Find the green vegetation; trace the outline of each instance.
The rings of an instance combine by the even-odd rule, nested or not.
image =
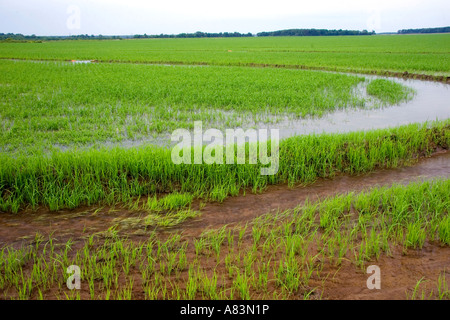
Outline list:
[[[359,194],[341,194],[312,203],[308,201],[291,210],[269,213],[254,220],[231,226],[217,221],[218,228],[202,227],[201,215],[207,201],[218,201],[247,192],[261,192],[270,185],[286,183],[290,186],[306,185],[320,178],[332,178],[339,174],[356,175],[379,169],[414,164],[418,159],[450,146],[450,119],[405,125],[401,127],[339,134],[314,134],[287,138],[280,142],[278,172],[274,175],[261,175],[262,164],[173,164],[170,148],[143,143],[150,141],[160,143],[176,128],[193,129],[194,121],[201,120],[208,127],[223,129],[281,120],[320,116],[340,109],[392,105],[411,98],[412,90],[394,82],[382,79],[369,81],[360,76],[298,69],[309,69],[416,76],[420,74],[439,76],[445,81],[450,74],[450,34],[433,35],[334,37],[287,37],[183,39],[89,40],[18,43],[8,41],[0,44],[0,212],[18,221],[31,211],[41,219],[51,219],[47,234],[26,235],[0,248],[0,298],[13,299],[319,299],[327,295],[327,287],[344,267],[360,275],[368,264],[384,255],[401,258],[428,246],[446,250],[450,242],[450,179],[371,189]],[[419,278],[404,294],[411,299],[450,299],[445,270],[433,279]],[[72,235],[60,230],[64,240],[52,238],[53,220],[83,216],[84,227],[76,230],[77,238],[66,241]],[[66,286],[69,275],[65,270],[71,265],[80,265],[82,289],[70,291]],[[86,222],[95,217],[100,218],[101,229],[91,228]],[[66,62],[73,59],[106,62],[82,64]],[[50,215],[47,211],[73,210],[73,214]],[[183,222],[194,218],[193,227],[185,232]],[[17,228],[17,223],[5,223],[1,228]],[[143,142],[142,146],[130,148],[124,146]],[[18,234],[29,232],[18,228]],[[365,90],[368,97],[358,95]]]
[[[10,152],[22,152],[28,149],[38,150],[114,141],[133,140],[155,136],[164,136],[178,128],[191,129],[194,121],[201,120],[206,125],[217,128],[242,126],[247,123],[253,123],[287,115],[293,117],[320,116],[327,112],[348,107],[362,107],[368,104],[364,98],[357,96],[355,86],[365,80],[360,77],[310,71],[232,67],[194,67],[121,64],[98,64],[44,63],[0,61],[0,116],[2,123],[0,130],[0,149]],[[375,93],[382,103],[394,103],[406,98],[404,93],[407,89],[396,83],[385,81],[379,89],[390,95]],[[368,90],[374,86],[369,84]]]
[[[223,37],[227,38],[232,37],[250,37],[254,36],[250,33],[229,32],[211,33],[198,31],[194,33],[167,34],[149,35],[145,34],[125,35],[114,35],[110,36],[98,35],[91,35],[85,34],[65,36],[42,36],[7,33],[8,34],[0,33],[0,41],[14,41],[18,42],[35,41],[47,41],[70,40],[105,40],[109,39],[118,40],[134,38],[136,39],[143,38],[212,38]]]
[[[429,28],[409,29],[403,29],[398,31],[399,34],[408,34],[427,33],[450,33],[450,26],[446,26],[448,27]]]
[[[0,252],[0,294],[7,299],[268,299],[319,299],[328,295],[327,283],[339,277],[341,267],[348,266],[365,271],[366,266],[379,258],[382,253],[396,258],[398,249],[405,255],[428,242],[449,243],[448,235],[443,237],[437,232],[441,220],[447,219],[450,200],[450,180],[441,180],[373,189],[364,193],[340,195],[313,203],[307,202],[292,210],[260,216],[248,225],[232,228],[225,226],[207,231],[192,239],[173,233],[164,239],[150,231],[144,241],[132,242],[112,229],[108,236],[92,235],[80,244],[71,240],[58,244],[55,239],[36,234],[33,245],[16,249],[5,247]],[[444,274],[440,273],[430,292],[422,293],[422,299],[449,299],[450,295]],[[79,265],[81,273],[81,290],[68,290],[66,285],[69,275],[65,270],[71,265]],[[419,299],[419,286],[424,282],[422,277],[411,293],[406,292],[407,298]],[[412,243],[411,238],[421,240]]]
[[[6,34],[0,32],[0,41],[15,41],[19,42],[34,41],[77,40],[95,40],[118,39],[126,39],[133,38],[137,39],[142,38],[221,38],[252,37],[253,33],[226,32],[212,33],[198,31],[194,33],[166,34],[154,34],[150,35],[144,34],[136,34],[132,36],[126,35],[115,35],[111,36],[82,34],[78,35],[62,36],[44,36],[28,35],[8,33]],[[315,29],[291,29],[269,32],[263,32],[256,34],[259,36],[315,36],[362,35],[371,35],[376,33],[374,31],[369,33],[367,30],[362,31],[348,30],[337,30]]]
[[[0,57],[4,58],[73,60],[71,59],[86,60],[159,63],[170,63],[247,66],[256,64],[263,65],[298,67],[343,71],[353,71],[365,73],[391,71],[450,76],[450,34],[421,35],[357,36],[307,37],[265,37],[186,39],[155,39],[84,41],[63,41],[43,43],[0,43]]]
[[[387,80],[383,79],[378,79],[371,81],[368,85],[366,89],[368,94],[376,97],[383,102],[392,105],[397,103],[402,100],[408,100],[414,92],[412,90],[405,87],[400,84]]]
[[[173,192],[190,193],[197,197],[221,201],[230,195],[237,195],[240,190],[250,188],[254,191],[264,189],[268,184],[285,183],[309,183],[320,177],[332,177],[338,173],[358,174],[380,168],[394,167],[414,161],[421,154],[428,154],[434,151],[436,147],[448,148],[450,141],[449,120],[427,124],[413,124],[397,128],[342,134],[327,134],[293,137],[281,141],[279,148],[279,169],[277,174],[272,176],[260,176],[261,164],[227,165],[210,164],[193,165],[185,164],[175,165],[171,159],[171,150],[152,146],[131,149],[113,148],[90,149],[82,151],[76,150],[30,155],[17,154],[13,156],[4,153],[0,154],[0,210],[16,212],[29,204],[33,209],[42,204],[53,210],[102,203],[112,204],[130,202],[135,197],[164,192]]]
[[[287,30],[282,30],[266,32],[261,32],[257,34],[258,37],[271,36],[354,36],[359,35],[357,36],[366,35],[364,36],[376,34],[374,31],[370,32],[366,30],[361,31],[357,30],[339,30],[333,29],[335,30],[321,29],[285,29]]]

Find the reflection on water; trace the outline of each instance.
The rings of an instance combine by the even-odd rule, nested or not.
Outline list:
[[[261,123],[261,127],[276,128],[280,129],[280,138],[284,138],[296,135],[301,135],[315,133],[339,133],[393,127],[413,123],[437,120],[442,120],[450,118],[450,85],[441,83],[409,79],[387,78],[412,88],[416,90],[416,94],[412,100],[393,106],[377,109],[361,109],[341,110],[325,115],[321,118],[317,119],[301,119],[285,120],[275,124],[265,125]],[[383,78],[381,77],[364,75],[365,78],[370,79]]]
[[[315,133],[341,133],[385,128],[437,120],[442,120],[450,118],[450,85],[442,83],[428,81],[409,79],[404,79],[367,75],[360,75],[371,80],[381,78],[391,80],[414,89],[416,93],[413,99],[396,105],[382,108],[356,109],[356,108],[341,110],[327,114],[320,118],[295,119],[286,116],[284,120],[279,120],[273,123],[250,123],[247,127],[243,126],[244,130],[251,128],[270,129],[279,129],[279,135],[280,139],[298,135],[303,135]],[[119,144],[125,147],[135,147],[139,145],[150,143],[160,145],[166,145],[170,144],[170,135],[166,134],[164,138],[135,141],[124,141]]]

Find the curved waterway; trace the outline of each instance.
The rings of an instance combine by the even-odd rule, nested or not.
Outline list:
[[[391,80],[413,89],[416,93],[411,100],[394,105],[378,108],[371,107],[342,109],[331,113],[325,114],[321,117],[297,118],[293,116],[262,116],[269,121],[255,123],[248,119],[242,118],[242,127],[244,131],[250,128],[269,129],[278,129],[280,139],[298,135],[329,133],[340,133],[378,129],[393,127],[415,123],[422,123],[427,121],[442,120],[450,118],[450,84],[425,80],[411,79],[351,73],[339,73],[351,76],[358,76],[366,78],[366,83],[356,88],[357,94],[372,99],[366,93],[367,80],[384,79]],[[105,141],[95,144],[109,147],[118,146],[127,148],[140,146],[146,144],[153,144],[163,146],[173,145],[170,140],[170,133],[165,133],[157,136],[143,138],[136,140],[125,139],[120,142]],[[231,111],[227,116],[234,117],[243,117]],[[70,149],[70,146],[54,145],[64,150]],[[332,72],[330,71],[314,71],[318,72]],[[204,125],[203,130],[209,128]]]
[[[285,138],[296,135],[302,135],[316,133],[340,133],[394,127],[414,123],[419,123],[436,120],[442,120],[450,118],[450,85],[441,83],[422,80],[406,79],[402,79],[389,77],[360,75],[370,80],[377,79],[388,79],[409,87],[416,91],[415,96],[410,100],[397,105],[380,108],[364,109],[351,109],[341,110],[331,113],[325,115],[321,118],[305,119],[289,119],[281,121],[277,123],[266,125],[260,125],[264,128],[268,128],[279,129],[280,138]]]
[[[343,133],[357,131],[363,131],[393,127],[415,123],[421,123],[430,121],[450,119],[450,85],[443,83],[425,80],[409,79],[371,75],[356,74],[366,79],[366,83],[361,87],[357,88],[358,94],[368,97],[365,91],[368,80],[383,79],[391,80],[413,89],[415,93],[412,99],[398,104],[384,107],[348,108],[325,114],[321,117],[296,118],[291,116],[280,118],[280,116],[274,117],[275,121],[271,121],[271,115],[264,117],[270,121],[257,123],[249,122],[244,118],[242,127],[244,131],[250,128],[267,129],[278,129],[280,139],[301,135],[328,133]],[[125,140],[119,143],[106,143],[107,146],[119,145],[123,147],[136,147],[148,143],[165,146],[174,144],[170,142],[170,133],[156,138],[146,138],[138,140]],[[344,73],[352,76],[356,76],[354,73]],[[320,73],[329,71],[316,71]],[[204,131],[208,127],[203,127]]]

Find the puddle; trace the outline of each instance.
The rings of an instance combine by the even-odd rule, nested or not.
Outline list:
[[[94,62],[93,60],[71,60],[71,63],[76,64],[86,64]]]

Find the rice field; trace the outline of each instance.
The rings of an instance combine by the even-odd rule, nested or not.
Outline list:
[[[56,60],[89,60],[151,63],[231,65],[243,66],[251,64],[313,68],[347,72],[352,71],[367,73],[388,71],[421,74],[449,76],[450,68],[449,56],[450,38],[449,34],[437,34],[425,35],[392,35],[324,37],[267,37],[245,38],[189,39],[150,39],[99,41],[61,41],[38,43],[2,43],[0,50],[0,58],[6,58]]]
[[[39,63],[16,61],[0,61],[0,78],[1,116],[3,127],[1,131],[0,148],[5,151],[14,153],[20,145],[20,150],[46,151],[61,147],[67,148],[105,142],[117,142],[152,137],[164,139],[167,134],[178,128],[192,129],[194,121],[201,121],[207,126],[217,128],[241,127],[267,120],[274,121],[283,117],[297,118],[316,117],[341,109],[382,107],[411,99],[414,93],[410,88],[387,80],[366,80],[362,77],[338,74],[281,69],[267,69],[243,67],[193,67],[115,64],[76,64],[60,62]],[[360,96],[357,85],[362,85],[366,95]]]
[[[277,172],[273,175],[260,175],[265,163],[226,164],[226,150],[223,146],[223,164],[195,163],[195,149],[191,149],[192,164],[175,164],[169,135],[176,129],[193,130],[195,121],[202,121],[205,129],[253,128],[270,123],[273,128],[284,119],[311,119],[349,110],[371,111],[382,108],[406,108],[417,92],[407,86],[388,79],[364,77],[365,72],[403,76],[430,76],[429,80],[445,82],[450,70],[449,34],[393,36],[190,39],[160,39],[101,41],[59,41],[39,43],[0,43],[0,299],[213,300],[355,299],[371,297],[383,299],[449,299],[450,192],[448,158],[450,139],[450,118],[432,119],[390,128],[293,136],[279,141]],[[279,187],[314,196],[289,199],[289,206],[283,206],[281,200],[267,201]],[[366,288],[367,268],[374,264],[382,269],[382,290]],[[443,157],[444,165],[414,172],[428,160]],[[70,288],[71,274],[80,272],[79,288]],[[410,180],[395,180],[399,172],[411,172]],[[97,60],[97,63],[73,63],[69,60]],[[244,155],[249,156],[253,146],[246,142]],[[413,276],[400,265],[408,265],[415,271]],[[324,183],[332,187],[317,193]],[[432,266],[424,267],[424,261],[436,261]]]

